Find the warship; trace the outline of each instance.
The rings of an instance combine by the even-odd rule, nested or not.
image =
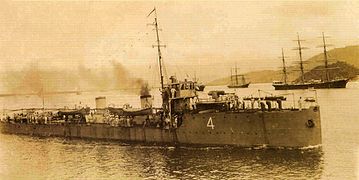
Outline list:
[[[295,50],[299,50],[299,54],[300,60],[299,62],[300,66],[300,70],[301,74],[300,78],[300,82],[296,82],[290,83],[287,82],[287,73],[285,65],[285,60],[283,50],[282,48],[283,75],[284,82],[280,81],[274,81],[272,85],[275,89],[276,90],[280,90],[301,89],[305,89],[312,88],[316,89],[335,88],[345,88],[347,83],[348,83],[349,79],[340,79],[336,78],[336,79],[330,77],[330,75],[329,70],[333,70],[337,68],[329,68],[328,65],[328,60],[327,45],[325,39],[324,33],[322,33],[324,61],[324,68],[325,74],[325,78],[323,78],[319,80],[314,80],[306,81],[304,77],[304,70],[302,56],[302,50],[306,48],[301,46],[301,41],[303,41],[304,40],[300,40],[299,35],[297,35],[298,39],[296,40],[298,43],[298,48]]]
[[[246,82],[245,78],[243,74],[239,74],[237,73],[238,71],[237,65],[235,65],[234,71],[234,75],[233,73],[233,69],[231,69],[231,79],[230,84],[226,87],[231,88],[248,88],[249,84],[250,84],[250,82]],[[239,82],[239,78],[241,78],[241,82]]]
[[[24,109],[11,112],[4,115],[0,124],[1,133],[46,137],[78,138],[121,142],[183,146],[205,146],[268,147],[282,147],[295,148],[320,145],[322,143],[321,130],[320,108],[315,99],[304,101],[298,101],[298,106],[285,107],[286,96],[263,95],[259,93],[258,97],[240,97],[233,93],[227,93],[223,91],[210,91],[208,99],[200,99],[196,90],[196,83],[192,81],[179,81],[176,77],[171,76],[168,83],[164,84],[164,77],[162,72],[163,62],[161,52],[161,46],[158,33],[158,25],[156,8],[148,15],[154,15],[154,24],[156,30],[158,59],[160,75],[162,107],[153,107],[153,97],[148,91],[144,91],[139,98],[141,103],[141,108],[133,108],[127,103],[120,108],[108,107],[106,101],[106,97],[99,97],[95,98],[96,108],[66,109]]]

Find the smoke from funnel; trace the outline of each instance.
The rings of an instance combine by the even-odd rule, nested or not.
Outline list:
[[[31,63],[25,66],[21,71],[9,70],[6,72],[2,73],[1,83],[3,87],[2,91],[9,93],[37,93],[43,90],[45,92],[71,91],[76,90],[84,91],[89,90],[111,90],[122,89],[131,90],[136,93],[146,83],[140,78],[133,77],[126,69],[123,65],[118,62],[113,61],[109,66],[105,66],[93,68],[87,68],[84,64],[79,64],[77,70],[63,69],[39,69],[36,63]]]
[[[148,83],[144,83],[141,87],[140,95],[142,96],[146,96],[150,95],[150,91]]]
[[[142,87],[145,83],[143,79],[139,78],[132,77],[125,67],[121,64],[119,62],[113,61],[112,62],[113,74],[115,82],[114,84],[116,89],[128,89],[126,88],[138,89]]]

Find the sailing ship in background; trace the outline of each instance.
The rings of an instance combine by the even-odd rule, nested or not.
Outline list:
[[[179,145],[212,146],[271,147],[303,147],[319,145],[322,143],[321,129],[320,106],[315,102],[296,108],[295,103],[289,105],[284,96],[262,95],[241,98],[234,93],[226,93],[222,91],[212,91],[208,94],[212,97],[204,99],[199,98],[195,89],[195,83],[191,81],[180,81],[171,75],[170,83],[164,84],[163,65],[159,35],[156,9],[153,9],[149,15],[154,14],[154,24],[156,34],[157,44],[153,46],[157,48],[161,88],[160,88],[162,107],[156,107],[152,106],[152,97],[148,90],[141,91],[141,108],[133,108],[128,104],[124,104],[122,108],[109,107],[106,102],[106,97],[96,97],[96,109],[87,108],[71,110],[67,109],[47,110],[43,108],[38,112],[33,108],[10,111],[0,122],[0,132],[10,134],[20,134],[33,136],[52,137],[80,138],[128,142]],[[247,88],[249,83],[245,83]]]
[[[238,69],[236,64],[234,69],[233,69],[231,69],[231,79],[230,84],[226,87],[231,88],[248,88],[248,87],[250,83],[251,82],[246,82],[245,78],[243,74],[238,74]],[[234,74],[233,75],[233,70],[234,70]]]
[[[272,85],[274,86],[275,90],[281,90],[300,89],[304,89],[313,88],[317,89],[332,88],[345,88],[347,83],[349,80],[348,78],[342,79],[335,78],[331,77],[330,76],[329,70],[333,70],[338,68],[329,68],[328,65],[328,59],[327,46],[325,39],[324,33],[322,33],[323,46],[324,52],[324,69],[320,69],[320,70],[325,71],[325,78],[321,78],[320,80],[305,80],[304,73],[303,61],[302,56],[302,50],[307,48],[301,46],[301,41],[303,41],[304,40],[300,40],[299,35],[297,35],[298,39],[296,40],[298,43],[298,48],[295,49],[299,51],[299,56],[300,60],[299,62],[300,66],[300,70],[301,74],[300,78],[300,82],[296,82],[288,83],[287,80],[287,70],[285,64],[285,59],[283,49],[282,50],[283,73],[283,76],[284,82],[280,81],[274,81]]]

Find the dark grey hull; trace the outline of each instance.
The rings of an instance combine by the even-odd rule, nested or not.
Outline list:
[[[321,144],[321,125],[319,107],[313,107],[303,110],[286,110],[266,112],[259,111],[253,112],[221,112],[185,114],[181,126],[176,129],[167,129],[152,127],[145,127],[141,125],[130,127],[114,127],[107,124],[39,124],[11,123],[4,122],[0,123],[1,133],[14,134],[19,134],[46,137],[55,137],[78,138],[115,141],[124,142],[181,145],[210,146],[228,146],[251,147],[255,146],[282,147],[301,147],[312,146]],[[308,124],[309,119],[312,123]]]
[[[311,88],[318,89],[337,88],[346,88],[346,85],[349,80],[348,79],[344,79],[342,80],[336,80],[325,82],[314,83],[296,84],[273,84],[275,90],[283,90],[300,89],[306,89]]]

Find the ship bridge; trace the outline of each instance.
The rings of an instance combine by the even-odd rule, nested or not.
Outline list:
[[[186,78],[184,81],[177,81],[176,77],[175,76],[171,76],[170,78],[171,82],[165,87],[165,93],[168,95],[169,99],[168,99],[172,113],[182,113],[185,111],[192,110],[194,107],[194,100],[197,96],[196,91],[196,82],[190,81],[189,82]]]

